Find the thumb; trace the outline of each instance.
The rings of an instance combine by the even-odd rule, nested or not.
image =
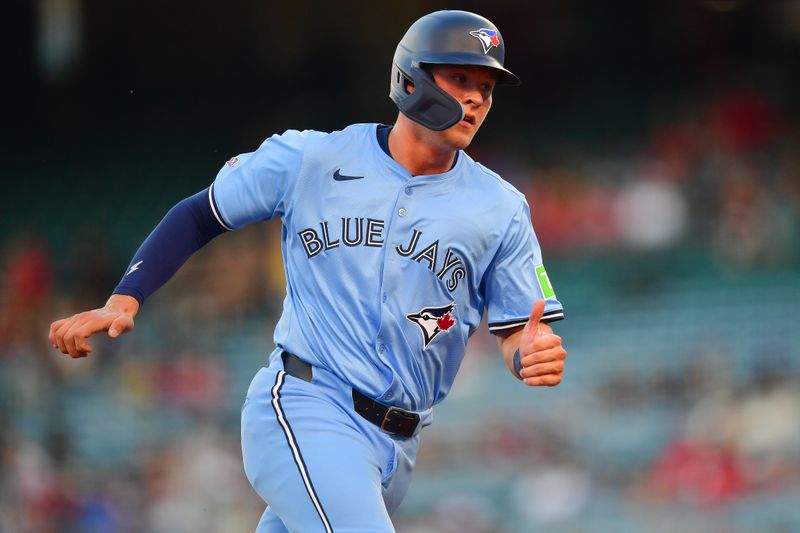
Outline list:
[[[540,299],[536,301],[533,307],[532,307],[529,319],[525,326],[525,330],[530,333],[531,332],[535,334],[538,330],[538,326],[544,313],[545,305],[545,301]]]
[[[133,328],[133,319],[128,315],[121,315],[112,321],[111,325],[109,326],[108,333],[109,337],[115,338]]]

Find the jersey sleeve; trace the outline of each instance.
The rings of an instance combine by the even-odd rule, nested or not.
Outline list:
[[[270,219],[285,212],[288,193],[302,166],[304,151],[309,132],[290,130],[280,135],[274,135],[266,140],[255,152],[241,154],[225,163],[210,188],[209,195],[214,214],[226,229],[237,229],[251,222]]]
[[[541,250],[532,225],[527,204],[523,201],[512,219],[495,257],[487,273],[485,284],[485,298],[490,332],[494,334],[523,325],[527,322],[534,303],[539,299],[545,299],[545,307],[542,322],[552,322],[564,318],[563,306],[557,298],[543,265]]]

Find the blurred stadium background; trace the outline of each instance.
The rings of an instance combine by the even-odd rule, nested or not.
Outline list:
[[[557,327],[570,353],[564,384],[556,389],[527,390],[508,375],[487,332],[476,333],[451,397],[439,407],[424,440],[412,489],[396,516],[397,531],[417,533],[630,532],[800,532],[800,6],[799,1],[685,0],[650,2],[556,0],[441,3],[419,0],[381,5],[355,2],[156,2],[64,0],[18,1],[3,10],[2,210],[0,214],[0,532],[252,532],[263,507],[241,472],[238,413],[250,378],[265,360],[284,291],[276,222],[255,226],[213,241],[141,310],[135,332],[113,344],[100,338],[90,359],[72,361],[50,349],[45,336],[51,320],[104,303],[137,246],[173,203],[207,186],[225,160],[288,128],[336,130],[352,122],[393,121],[396,111],[387,97],[391,55],[406,27],[420,15],[444,7],[476,10],[498,23],[508,43],[507,64],[524,79],[522,89],[497,90],[493,112],[470,153],[527,193],[551,278],[568,315]]]

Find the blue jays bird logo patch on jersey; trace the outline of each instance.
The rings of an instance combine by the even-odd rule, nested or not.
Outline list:
[[[449,331],[455,324],[455,319],[452,314],[456,305],[454,302],[445,306],[437,307],[426,307],[415,313],[407,314],[406,318],[417,325],[421,330],[423,337],[423,347],[426,348],[440,333]]]
[[[469,32],[471,36],[477,38],[481,42],[485,55],[491,48],[500,46],[500,41],[498,36],[498,32],[495,30],[484,28]]]

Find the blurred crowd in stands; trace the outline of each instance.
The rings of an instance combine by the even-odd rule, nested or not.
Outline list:
[[[629,250],[645,252],[667,250],[681,243],[710,250],[720,262],[744,266],[782,265],[797,260],[800,203],[800,125],[796,116],[781,114],[766,95],[753,90],[740,90],[685,103],[668,116],[655,117],[648,136],[634,146],[613,146],[609,153],[589,154],[572,147],[554,165],[536,168],[531,179],[525,179],[521,187],[533,205],[537,235],[548,254],[584,254],[592,250]]]
[[[794,531],[800,523],[800,515],[791,503],[800,495],[800,430],[796,422],[800,414],[800,359],[794,351],[794,362],[778,361],[755,370],[741,383],[734,385],[724,354],[717,364],[668,375],[645,376],[646,381],[660,382],[657,388],[635,381],[608,378],[579,385],[590,388],[586,400],[569,399],[565,408],[553,408],[573,416],[542,416],[534,401],[510,415],[499,410],[454,433],[438,431],[428,441],[419,462],[423,478],[460,479],[452,485],[420,481],[430,511],[422,521],[408,512],[408,531],[429,531],[481,533],[500,531]],[[658,439],[651,443],[630,426],[660,424]],[[463,479],[463,470],[477,469],[475,477]],[[628,438],[624,444],[610,442]],[[573,411],[587,409],[581,416]],[[614,457],[603,456],[612,449]]]
[[[256,313],[247,303],[258,299],[264,351],[269,341],[267,330],[276,314],[263,304],[266,266],[259,263],[266,247],[254,232],[244,232],[222,245],[200,253],[162,297],[154,298],[130,343],[114,346],[100,338],[96,343],[98,357],[75,361],[52,350],[45,337],[52,318],[103,304],[118,275],[108,262],[103,262],[103,246],[95,248],[97,263],[83,260],[88,256],[76,252],[76,264],[58,265],[42,238],[24,232],[6,241],[0,304],[0,398],[3,414],[0,435],[0,529],[2,532],[251,531],[263,509],[242,474],[235,403],[241,402],[242,382],[233,390],[225,354],[214,352],[214,344],[205,342],[212,336],[238,333],[237,320]],[[263,352],[239,363],[249,372],[263,362]],[[60,270],[66,277],[79,272],[68,285],[57,277]],[[225,259],[230,253],[237,256],[235,264]]]

